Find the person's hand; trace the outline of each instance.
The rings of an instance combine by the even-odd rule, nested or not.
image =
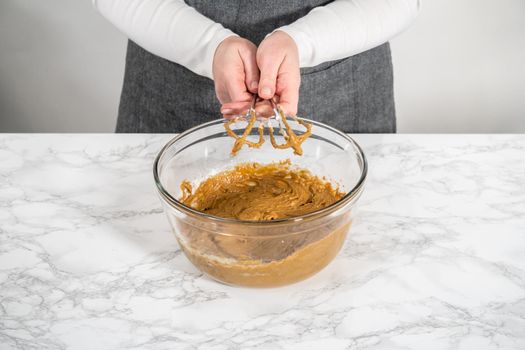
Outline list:
[[[281,31],[276,31],[262,41],[257,50],[257,62],[260,72],[260,77],[258,91],[259,96],[264,99],[269,99],[273,98],[281,107],[286,114],[295,116],[297,112],[299,95],[300,79],[299,55],[296,43],[289,35]]]
[[[216,93],[217,97],[222,105],[221,112],[227,117],[234,114],[234,108],[224,108],[225,104],[233,104],[233,107],[240,104],[247,105],[252,101],[252,93],[256,93],[258,89],[259,75],[259,70],[257,66],[256,57],[257,48],[251,41],[238,37],[231,36],[225,39],[220,43],[215,52],[213,63],[213,75]]]
[[[279,104],[286,114],[291,115],[296,115],[297,111],[300,82],[299,57],[297,47],[293,39],[287,34],[280,31],[276,31],[261,42],[256,54],[256,60],[257,66],[260,71],[260,78],[258,84],[258,89],[253,90],[249,89],[250,92],[257,92],[260,97],[264,99],[269,99],[273,98],[275,102]],[[251,105],[251,96],[237,101],[222,104],[221,111],[225,117],[230,117],[236,115],[243,115]],[[262,116],[269,116],[273,114],[271,106],[266,100],[257,104],[256,109],[258,114]]]

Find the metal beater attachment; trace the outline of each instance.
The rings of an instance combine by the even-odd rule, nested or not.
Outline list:
[[[295,116],[291,116],[292,119],[306,128],[306,131],[300,135],[295,134],[288,122],[286,116],[280,107],[276,105],[274,101],[270,100],[275,114],[275,118],[279,123],[279,131],[283,137],[285,142],[281,144],[277,144],[274,134],[273,126],[268,122],[270,140],[273,147],[277,149],[284,149],[291,148],[294,150],[294,154],[302,156],[303,152],[301,145],[311,134],[312,125]]]
[[[246,139],[250,134],[257,120],[257,117],[255,109],[255,105],[257,101],[257,95],[254,95],[251,107],[245,115],[241,117],[237,117],[233,118],[225,123],[224,126],[227,134],[235,139],[234,145],[231,151],[231,155],[235,156],[245,143],[251,148],[260,148],[264,143],[264,125],[262,121],[259,121],[258,131],[259,133],[259,138],[258,142],[253,142]],[[247,121],[247,125],[241,137],[231,130],[231,125],[239,121]]]
[[[231,119],[224,124],[227,134],[235,139],[234,145],[231,151],[231,155],[235,156],[240,149],[246,144],[251,148],[260,148],[264,143],[264,130],[266,125],[268,127],[270,139],[272,146],[277,149],[283,149],[292,148],[295,155],[302,155],[303,151],[301,145],[311,134],[312,125],[295,116],[290,117],[295,121],[306,128],[305,132],[301,135],[297,135],[289,124],[286,116],[280,107],[271,98],[270,102],[275,115],[268,117],[258,117],[254,107],[259,100],[258,94],[255,94],[250,108],[245,115]],[[285,142],[281,144],[277,143],[274,133],[274,128],[269,120],[274,119],[278,122],[279,128],[279,132],[283,137]],[[239,136],[231,129],[231,125],[240,121],[246,121],[247,125],[243,133]],[[259,122],[258,128],[259,138],[258,142],[253,142],[246,139],[250,134],[257,121]]]

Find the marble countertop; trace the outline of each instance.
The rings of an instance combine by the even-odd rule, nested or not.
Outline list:
[[[413,349],[525,349],[525,135],[356,135],[369,159],[369,177],[350,236],[338,257],[321,273],[295,285],[273,289],[246,289],[221,285],[200,274],[182,254],[164,216],[152,180],[152,161],[170,135],[18,135],[0,135],[0,349]]]

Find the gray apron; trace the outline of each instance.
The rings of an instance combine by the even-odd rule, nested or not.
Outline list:
[[[326,62],[314,67],[301,69],[301,84],[299,100],[298,116],[323,122],[345,132],[358,133],[391,133],[396,131],[392,63],[389,45],[387,43],[368,51],[342,60]],[[205,122],[222,117],[219,103],[215,94],[213,81],[194,73],[182,66],[151,54],[130,40],[127,49],[125,73],[117,124],[116,132],[176,133]],[[230,0],[186,0],[188,4],[204,15],[258,45],[267,34],[277,28],[290,23],[305,15],[314,7],[325,5],[331,1],[314,0],[262,1]]]

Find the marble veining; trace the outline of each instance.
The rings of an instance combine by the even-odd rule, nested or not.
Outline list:
[[[161,209],[152,178],[152,161],[170,135],[14,135],[0,135],[0,349],[405,349],[525,349],[525,135],[356,135],[356,139],[363,147],[370,163],[369,176],[350,236],[338,257],[321,273],[301,283],[274,289],[246,289],[221,285],[200,274],[181,253]]]

